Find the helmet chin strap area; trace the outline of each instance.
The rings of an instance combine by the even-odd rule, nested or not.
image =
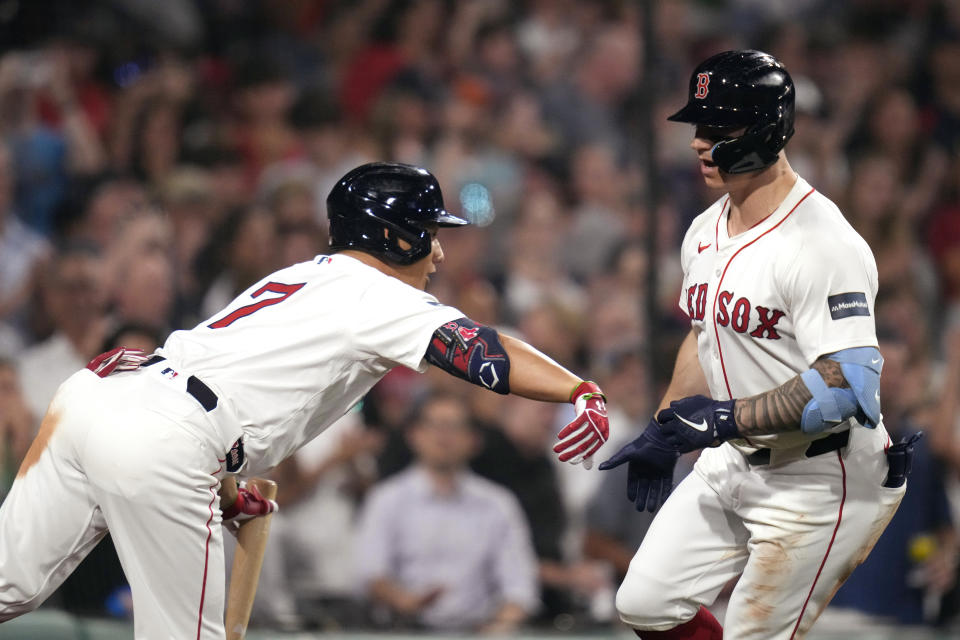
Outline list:
[[[761,170],[773,165],[777,160],[780,150],[784,145],[772,140],[776,127],[776,123],[771,123],[764,125],[755,125],[749,128],[742,136],[729,140],[723,140],[715,144],[711,150],[712,161],[723,171],[732,174],[738,174]]]
[[[403,266],[412,264],[429,255],[432,250],[432,239],[427,231],[423,229],[404,229],[385,221],[380,222],[387,227],[386,235],[386,245],[382,257],[389,262]]]

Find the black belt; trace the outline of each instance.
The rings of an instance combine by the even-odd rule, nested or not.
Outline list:
[[[809,458],[833,451],[839,450],[848,444],[849,436],[849,430],[845,430],[811,442],[804,455]],[[747,462],[752,465],[762,465],[770,463],[771,455],[771,449],[767,448],[762,448],[746,456]]]
[[[214,410],[218,404],[218,397],[208,386],[195,376],[192,375],[187,378],[186,392],[195,398],[207,412]],[[156,364],[165,360],[165,357],[158,355],[153,355],[139,366],[146,367]]]
[[[191,375],[187,378],[186,392],[191,395],[209,412],[216,408],[218,404],[218,397],[208,386],[195,376]],[[243,464],[245,458],[242,437],[237,439],[225,454],[226,470],[231,473],[238,471]],[[146,367],[165,361],[165,357],[158,355],[153,355],[139,366]]]

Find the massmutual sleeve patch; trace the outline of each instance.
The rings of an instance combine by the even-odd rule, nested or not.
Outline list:
[[[839,294],[828,296],[828,307],[833,320],[837,320],[848,317],[855,316],[869,316],[870,312],[865,293],[859,292],[848,292]]]

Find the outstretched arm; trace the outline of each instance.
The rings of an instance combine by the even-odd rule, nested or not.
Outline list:
[[[464,317],[447,323],[436,329],[425,356],[429,363],[470,382],[502,394],[511,393],[535,400],[555,402],[570,402],[572,393],[583,380],[524,341],[500,333],[494,329]]]
[[[583,380],[550,358],[522,340],[501,334],[494,329],[464,317],[446,323],[436,330],[424,356],[428,362],[458,377],[501,394],[511,393],[534,400],[573,403],[577,414],[576,418],[559,432],[558,436],[562,441],[553,448],[560,460],[576,464],[592,456],[608,438],[609,430],[603,392],[595,383]]]
[[[553,402],[569,402],[573,391],[583,380],[527,343],[511,336],[500,334],[500,338],[511,362],[510,383],[510,392],[530,399]]]

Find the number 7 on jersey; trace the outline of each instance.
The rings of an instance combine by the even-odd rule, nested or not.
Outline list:
[[[227,327],[237,320],[250,315],[265,307],[278,304],[303,287],[307,283],[288,284],[273,282],[269,282],[252,293],[250,297],[257,298],[266,292],[280,294],[275,297],[266,298],[245,306],[238,308],[222,318],[207,325],[209,328],[216,329]]]

